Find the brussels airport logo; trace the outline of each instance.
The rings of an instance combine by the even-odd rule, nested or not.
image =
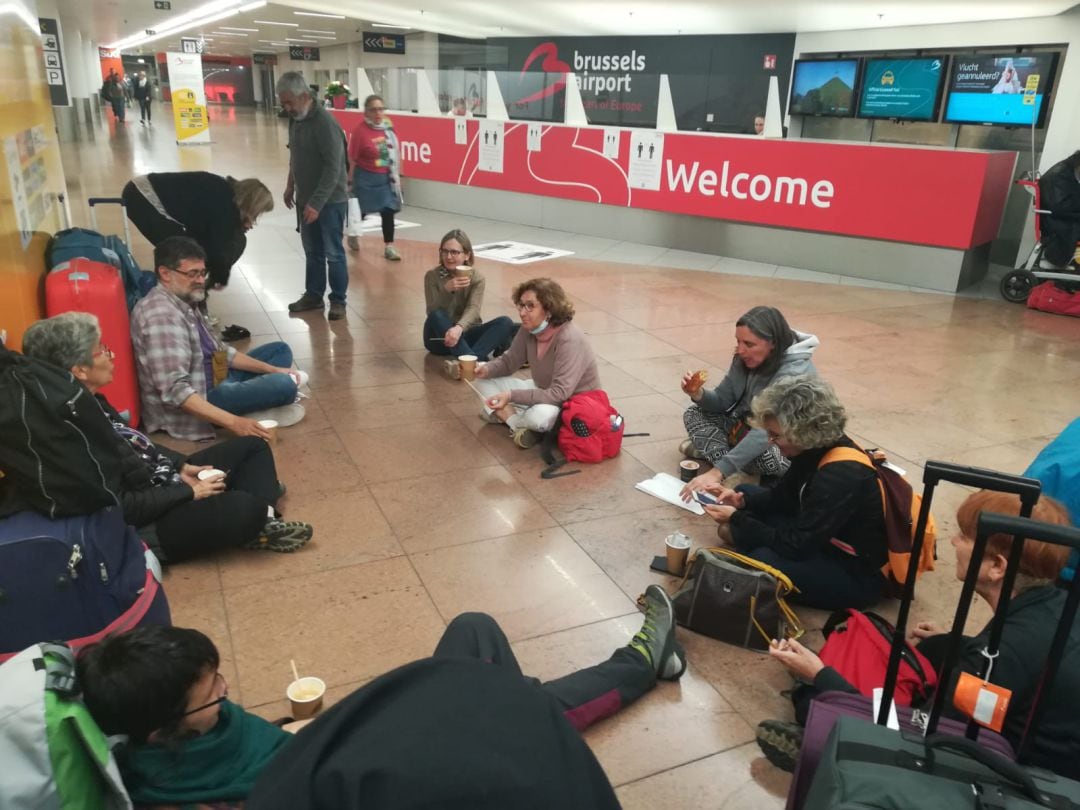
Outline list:
[[[560,78],[538,91],[518,100],[516,104],[525,104],[550,97],[566,87],[566,73],[574,73],[578,87],[582,92],[595,94],[617,92],[631,93],[633,74],[645,71],[647,61],[645,55],[632,51],[628,54],[584,54],[574,49],[572,65],[559,58],[557,46],[554,42],[546,42],[536,46],[525,60],[519,76],[524,76],[532,65],[539,60],[539,69],[546,73],[564,74]]]

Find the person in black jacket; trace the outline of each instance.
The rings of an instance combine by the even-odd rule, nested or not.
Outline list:
[[[125,185],[121,195],[125,203],[129,219],[155,247],[168,237],[182,235],[195,239],[207,254],[206,262],[211,286],[223,287],[228,284],[232,267],[241,257],[246,247],[246,232],[253,228],[260,216],[272,210],[274,205],[272,194],[262,182],[256,179],[239,180],[206,172],[155,173],[136,177]]]
[[[1041,208],[1052,212],[1041,216],[1040,222],[1042,232],[1043,264],[1048,264],[1055,268],[1063,269],[1072,263],[1080,240],[1080,149],[1056,164],[1043,174],[1039,181]]]
[[[1001,732],[1014,748],[1018,747],[1041,680],[1051,643],[1066,601],[1066,593],[1054,584],[1068,557],[1069,549],[1032,540],[1025,541],[997,655],[988,680],[1012,693]],[[1026,764],[1042,767],[1075,780],[1080,778],[1080,634],[1080,623],[1073,626],[1055,679],[1042,699],[1049,709],[1035,730]],[[825,665],[819,656],[794,640],[774,641],[770,654],[810,689],[796,690],[795,724],[769,719],[758,726],[758,741],[769,760],[790,770],[794,765],[811,698],[826,691],[857,692],[839,671]],[[969,495],[956,512],[959,532],[950,539],[956,555],[955,576],[962,581],[969,569],[979,513],[984,511],[1017,516],[1021,510],[1018,496],[984,490]],[[1012,541],[1009,535],[990,535],[974,590],[996,613]],[[948,679],[951,692],[962,672],[981,673],[991,628],[989,624],[974,637],[962,637],[957,666]],[[937,669],[946,655],[947,629],[930,622],[919,622],[908,637]],[[1035,506],[1031,517],[1048,524],[1071,525],[1068,510],[1060,503],[1044,495]],[[956,709],[946,708],[946,715],[966,720]]]
[[[816,377],[802,376],[779,379],[752,400],[753,418],[784,457],[791,459],[791,468],[774,488],[739,486],[735,490],[712,484],[705,490],[717,496],[722,505],[704,507],[709,515],[720,524],[720,537],[733,543],[737,550],[786,573],[799,591],[791,600],[823,609],[864,608],[882,599],[886,582],[882,570],[888,560],[882,496],[873,467],[853,460],[832,460],[826,456],[836,448],[858,448],[844,433],[846,414],[830,384]]]
[[[113,353],[102,343],[98,318],[88,313],[68,312],[34,323],[22,339],[25,355],[70,371],[97,399],[120,439],[130,449],[122,455],[121,503],[127,523],[133,525],[164,562],[175,563],[218,550],[235,547],[283,552],[295,551],[310,540],[314,530],[307,523],[281,521],[274,508],[285,489],[278,480],[272,451],[266,442],[256,437],[239,437],[216,444],[187,457],[155,444],[144,434],[127,425],[99,391],[113,379]],[[226,473],[200,480],[199,474],[212,469]]]
[[[133,86],[133,92],[134,98],[138,101],[140,108],[140,124],[145,125],[151,125],[151,106],[153,90],[151,82],[148,78],[145,71],[140,71],[134,81]]]

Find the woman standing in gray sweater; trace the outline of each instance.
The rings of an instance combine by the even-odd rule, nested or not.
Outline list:
[[[508,350],[499,358],[476,369],[477,388],[484,397],[486,405],[482,417],[490,421],[507,425],[516,444],[524,449],[535,445],[541,434],[553,428],[559,417],[562,404],[577,393],[601,388],[594,355],[585,335],[572,322],[574,308],[560,285],[551,279],[538,278],[524,282],[515,289],[512,298],[519,311],[522,324]],[[533,379],[525,380],[510,376],[528,362]]]

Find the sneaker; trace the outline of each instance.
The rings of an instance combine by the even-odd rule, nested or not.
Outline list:
[[[678,447],[679,453],[683,455],[685,458],[697,460],[705,460],[705,455],[696,449],[689,438],[681,441]]]
[[[305,292],[298,300],[289,304],[287,309],[291,312],[300,312],[318,309],[323,309],[324,304],[322,299],[311,295]]]
[[[686,669],[685,654],[675,640],[675,623],[673,606],[667,594],[658,585],[649,585],[644,594],[646,609],[644,622],[641,628],[630,641],[629,646],[643,655],[648,663],[653,667],[658,679],[667,680],[677,680]]]
[[[489,424],[504,424],[493,411],[482,410],[478,415],[481,420]]]
[[[331,301],[329,307],[328,320],[332,321],[345,319],[347,312],[345,303],[338,301]]]
[[[245,417],[256,421],[267,420],[277,421],[279,428],[289,427],[296,424],[302,420],[306,413],[304,406],[296,403],[265,409],[244,414]]]
[[[313,536],[313,528],[308,524],[300,522],[288,522],[277,519],[269,519],[259,536],[241,547],[251,550],[263,550],[284,553],[290,553],[300,548],[308,542]]]
[[[780,769],[789,773],[794,771],[803,740],[804,728],[796,723],[778,720],[765,720],[758,724],[756,731],[756,741],[767,760]]]
[[[294,369],[289,372],[291,377],[294,379],[298,388],[307,385],[309,378],[309,374],[305,371],[298,369]]]
[[[389,260],[394,261],[401,261],[401,256],[394,246],[387,244],[384,250],[384,257]]]
[[[355,252],[360,250],[360,241],[358,236],[354,235],[347,235],[347,245],[350,250]]]
[[[527,428],[517,428],[512,430],[512,438],[515,444],[522,449],[528,449],[536,445],[541,440],[541,434]]]
[[[461,380],[461,374],[460,363],[456,360],[448,359],[443,361],[443,365],[442,369],[444,376],[452,380]]]

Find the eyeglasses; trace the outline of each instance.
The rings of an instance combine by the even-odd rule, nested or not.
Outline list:
[[[208,270],[204,268],[200,269],[186,271],[182,271],[178,269],[168,268],[170,271],[192,280],[206,279],[208,275]]]
[[[460,256],[465,255],[465,251],[461,250],[453,249],[440,248],[439,253],[445,256]]]
[[[222,685],[222,694],[216,699],[198,707],[187,711],[183,713],[182,718],[202,711],[224,702],[228,696],[228,685],[226,680],[220,672],[215,672],[215,687],[219,679]]]
[[[529,301],[521,301],[516,306],[519,311],[524,310],[530,312],[535,310],[540,306],[539,302]]]
[[[111,360],[115,358],[115,354],[105,343],[100,343],[100,348],[91,355],[95,358],[103,355],[107,357]]]
[[[385,107],[367,107],[365,112],[385,112]]]

